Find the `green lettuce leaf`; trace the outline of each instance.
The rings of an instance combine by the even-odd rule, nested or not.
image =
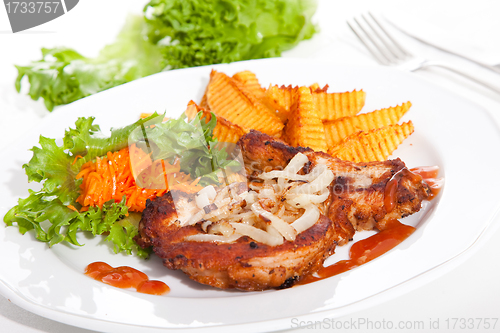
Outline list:
[[[135,253],[141,257],[147,257],[151,250],[139,248],[133,239],[137,234],[140,214],[129,212],[124,196],[120,202],[109,201],[101,207],[91,207],[87,212],[78,212],[81,207],[76,201],[81,181],[75,178],[83,164],[100,156],[104,156],[109,151],[117,151],[128,146],[132,142],[147,141],[149,145],[154,146],[156,158],[169,159],[181,155],[181,171],[205,178],[204,183],[219,181],[216,175],[217,167],[241,168],[238,162],[227,159],[228,155],[224,150],[212,149],[218,142],[212,135],[217,120],[206,123],[200,120],[201,113],[190,122],[186,122],[183,117],[162,123],[164,116],[155,113],[149,117],[138,121],[131,125],[117,129],[112,129],[110,137],[103,137],[98,126],[93,123],[94,117],[80,118],[75,122],[75,128],[66,129],[62,145],[58,146],[54,139],[40,137],[40,147],[32,147],[33,156],[29,162],[23,166],[30,181],[42,183],[41,191],[30,191],[28,197],[23,199],[4,216],[4,222],[9,226],[16,224],[22,234],[33,229],[37,239],[52,245],[62,242],[68,242],[78,246],[82,245],[77,241],[77,233],[81,231],[91,232],[94,236],[106,234],[106,240],[112,242],[115,252]],[[139,136],[147,127],[146,136]],[[68,208],[74,206],[78,211]],[[214,114],[211,119],[217,119]],[[188,156],[185,162],[183,156]]]
[[[130,16],[117,38],[116,42],[103,48],[97,58],[88,58],[72,49],[60,47],[50,49],[42,48],[42,59],[31,63],[25,66],[16,66],[18,74],[15,84],[17,91],[20,92],[23,77],[27,76],[30,86],[29,95],[34,101],[43,98],[46,108],[51,112],[56,105],[67,104],[87,96],[148,75],[162,71],[162,55],[158,48],[144,38],[146,27],[146,23],[142,16]]]
[[[145,8],[146,17],[148,21],[149,39],[161,47],[168,68],[180,68],[238,61],[243,60],[281,56],[281,52],[296,46],[299,41],[310,38],[315,32],[316,28],[311,22],[311,18],[316,9],[316,1],[310,0],[277,0],[273,1],[261,0],[216,0],[212,1],[196,0],[187,1],[183,0],[151,0]]]
[[[84,97],[163,70],[280,56],[282,52],[296,46],[299,41],[310,38],[317,30],[310,20],[316,9],[316,0],[216,0],[212,1],[194,0],[152,0],[144,7],[144,16],[130,16],[114,43],[105,47],[96,58],[89,58],[72,49],[60,47],[50,49],[42,48],[42,59],[23,66],[17,66],[18,74],[15,84],[17,91],[21,91],[23,78],[27,77],[30,86],[28,95],[35,100],[43,97],[46,108],[50,111],[56,106],[70,103]]]
[[[154,128],[148,128],[147,133],[148,144],[153,150],[153,156],[157,159],[163,159],[172,162],[176,156],[182,156],[180,162],[181,170],[192,175],[192,179],[201,177],[200,185],[207,185],[213,183],[218,183],[217,170],[224,168],[230,168],[235,172],[241,167],[238,162],[229,158],[228,154],[224,148],[218,149],[211,149],[211,147],[217,147],[218,140],[211,135],[216,125],[216,117],[213,113],[210,122],[200,121],[201,112],[191,121],[187,123],[183,117],[176,119],[172,119],[167,122],[156,124]],[[137,131],[131,134],[132,142],[140,142],[144,132]]]

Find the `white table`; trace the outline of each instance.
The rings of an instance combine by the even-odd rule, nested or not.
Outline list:
[[[389,301],[336,320],[347,328],[358,331],[369,331],[369,322],[379,332],[384,332],[389,321],[395,326],[401,324],[405,327],[404,332],[421,332],[433,328],[447,331],[500,331],[500,323],[496,323],[496,328],[475,330],[461,329],[458,324],[452,329],[453,318],[500,318],[500,231],[497,227],[495,231],[485,236],[467,252],[457,267],[425,285]],[[0,9],[0,149],[19,138],[47,114],[41,101],[31,101],[27,96],[16,93],[13,84],[16,74],[13,64],[23,64],[40,57],[40,48],[61,45],[73,47],[90,56],[95,55],[103,45],[112,41],[123,23],[127,12],[139,12],[146,1],[88,0],[81,3],[66,15],[46,24],[18,34],[11,34],[5,10]],[[410,11],[419,17],[445,29],[458,31],[466,39],[489,44],[498,50],[500,26],[497,16],[500,11],[500,1],[475,1],[473,5],[465,1],[424,1],[414,2],[386,1],[359,1],[341,2],[324,0],[320,2],[317,18],[322,32],[312,40],[304,42],[284,56],[327,59],[333,63],[377,65],[372,58],[345,25],[345,20],[363,11],[390,12],[393,8]],[[500,125],[500,96],[452,74],[437,69],[416,72],[418,76],[471,100],[487,110]],[[0,296],[0,326],[2,332],[91,332],[85,329],[73,327],[31,314]],[[460,59],[434,50],[405,37],[404,42],[409,48],[432,57],[453,62],[500,86],[500,75],[496,75]],[[331,326],[325,325],[303,331],[332,331]],[[481,156],[463,156],[480,160]],[[498,153],[497,147],[492,147],[492,153]],[[499,225],[500,217],[494,222]]]

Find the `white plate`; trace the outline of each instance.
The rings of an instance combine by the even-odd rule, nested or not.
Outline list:
[[[15,227],[0,228],[0,292],[19,306],[45,317],[72,325],[106,332],[153,332],[166,329],[202,329],[206,331],[263,331],[291,328],[299,322],[341,316],[368,307],[415,288],[442,274],[478,240],[499,210],[500,182],[496,168],[500,161],[498,154],[491,154],[491,148],[500,146],[499,132],[494,123],[481,108],[409,74],[386,68],[378,68],[338,66],[310,61],[283,59],[270,59],[187,69],[157,74],[95,95],[62,108],[45,118],[37,129],[0,155],[0,174],[4,175],[0,185],[0,217],[15,203],[18,197],[26,197],[29,186],[21,166],[32,157],[28,149],[37,144],[39,134],[60,139],[66,127],[73,126],[77,116],[96,116],[96,122],[103,129],[123,126],[135,121],[141,112],[166,111],[168,115],[176,116],[182,112],[190,99],[200,100],[212,67],[229,74],[246,69],[254,70],[264,87],[270,83],[309,85],[317,81],[320,85],[328,83],[332,92],[362,89],[368,93],[364,112],[395,105],[411,100],[413,106],[403,119],[414,121],[415,132],[395,153],[411,167],[425,165],[439,165],[447,183],[439,197],[430,203],[419,213],[403,221],[417,227],[417,231],[395,249],[375,260],[351,271],[319,282],[284,290],[249,293],[217,290],[193,283],[181,273],[167,270],[156,257],[148,261],[122,255],[114,255],[100,237],[93,239],[82,238],[87,245],[81,248],[57,245],[50,249],[43,243],[35,241],[32,234],[20,235]],[[86,265],[96,260],[105,261],[114,266],[127,265],[143,270],[153,279],[163,280],[172,288],[171,293],[165,296],[153,296],[111,287],[84,276],[83,271]],[[347,250],[344,246],[326,263],[331,263],[344,258]],[[356,239],[366,237],[370,233],[361,233]]]

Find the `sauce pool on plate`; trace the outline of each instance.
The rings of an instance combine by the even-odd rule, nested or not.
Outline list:
[[[438,195],[442,187],[444,182],[442,178],[438,178],[439,167],[435,166],[427,166],[425,167],[419,167],[410,169],[411,172],[422,177],[423,180],[429,185],[431,192],[428,199],[431,200]]]
[[[150,280],[146,274],[134,268],[126,266],[122,266],[114,268],[106,263],[102,262],[95,262],[88,265],[85,270],[86,275],[94,279],[118,288],[135,288],[138,292],[155,295],[161,295],[169,292],[170,288],[162,281]]]
[[[298,282],[297,285],[306,284],[327,278],[347,271],[364,264],[378,257],[392,249],[406,239],[415,231],[414,227],[402,224],[397,220],[391,220],[386,224],[386,228],[378,233],[367,238],[359,241],[353,244],[349,253],[350,259],[339,261],[331,265],[321,268],[314,274],[306,276],[303,280]]]
[[[354,243],[351,248],[349,253],[350,259],[339,261],[329,266],[320,268],[317,272],[309,275],[296,284],[298,285],[306,284],[327,278],[347,271],[364,264],[382,255],[395,247],[411,235],[416,230],[414,227],[403,224],[397,220],[390,220],[386,224],[384,229],[372,236]],[[396,195],[400,180],[406,175],[416,181],[423,180],[428,184],[431,191],[429,195],[428,200],[434,199],[442,188],[443,182],[443,178],[437,178],[439,171],[439,167],[434,166],[428,167],[421,167],[409,169],[403,168],[392,177],[386,185],[385,191],[384,206],[387,212],[391,212],[397,204],[397,197]]]
[[[307,284],[339,274],[364,264],[378,257],[392,249],[406,239],[415,231],[414,227],[403,224],[397,220],[389,220],[383,229],[376,234],[353,244],[349,252],[350,259],[339,261],[329,266],[323,267],[313,274],[307,276],[296,284],[298,285]],[[126,266],[122,266],[115,268],[103,262],[93,262],[86,267],[85,274],[94,279],[118,288],[135,288],[138,292],[156,295],[163,295],[171,290],[164,282],[149,279],[146,274],[136,269]],[[394,175],[386,185],[384,205],[387,212],[392,211],[396,205],[396,191],[403,174],[417,180],[422,179],[429,185],[431,192],[428,199],[432,200],[439,192],[443,184],[442,179],[437,178],[439,167],[420,167],[411,169],[404,168]]]

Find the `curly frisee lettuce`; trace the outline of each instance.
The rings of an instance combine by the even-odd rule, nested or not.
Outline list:
[[[141,143],[140,130],[148,126],[147,142],[150,147],[154,147],[154,155],[184,175],[188,175],[200,185],[217,182],[216,168],[240,168],[238,161],[230,160],[226,151],[222,149],[210,149],[217,146],[217,141],[212,135],[216,122],[216,116],[211,122],[200,121],[201,114],[188,123],[183,117],[162,122],[164,116],[156,113],[124,128],[112,129],[110,137],[103,137],[98,126],[93,123],[94,117],[77,119],[75,128],[66,129],[62,146],[57,145],[55,140],[41,136],[39,141],[40,147],[32,147],[33,158],[23,166],[30,182],[35,181],[43,184],[40,191],[30,191],[28,197],[23,199],[4,216],[4,222],[9,226],[16,225],[22,234],[34,229],[37,239],[52,245],[62,242],[68,242],[81,247],[76,234],[81,231],[90,232],[94,235],[106,235],[106,240],[112,242],[115,252],[135,253],[141,257],[147,257],[151,251],[142,249],[135,243],[134,238],[137,234],[140,215],[134,207],[124,191],[122,197],[113,197],[108,201],[95,205],[85,204],[81,196],[83,178],[82,170],[105,160],[117,152],[127,148],[131,141]],[[150,192],[159,196],[167,191]]]

